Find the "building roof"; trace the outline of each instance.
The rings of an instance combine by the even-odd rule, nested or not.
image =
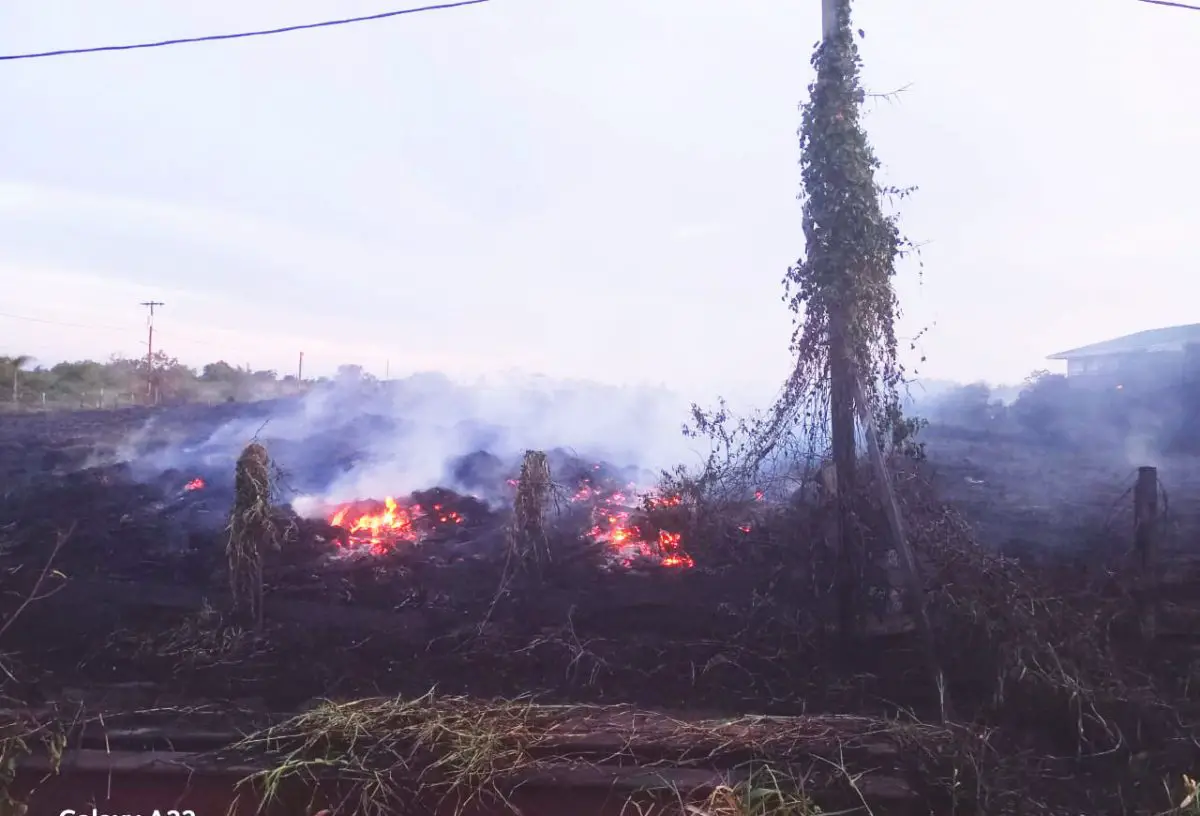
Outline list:
[[[1046,359],[1055,360],[1066,360],[1103,355],[1143,352],[1182,351],[1189,345],[1200,344],[1200,323],[1198,323],[1143,331],[1051,355]]]

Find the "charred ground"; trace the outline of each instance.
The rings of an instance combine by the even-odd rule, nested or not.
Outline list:
[[[707,513],[687,503],[643,507],[635,521],[645,528],[678,531],[695,566],[671,569],[649,559],[617,561],[589,532],[596,508],[569,501],[580,490],[628,483],[629,470],[555,451],[550,458],[562,510],[552,515],[554,564],[538,577],[513,569],[504,541],[509,508],[436,487],[400,500],[440,511],[422,517],[419,543],[373,552],[346,548],[347,531],[279,509],[283,546],[266,559],[266,625],[260,632],[232,626],[226,617],[225,524],[233,496],[233,460],[202,459],[192,468],[149,472],[137,462],[110,463],[133,434],[143,452],[184,437],[202,439],[233,419],[265,419],[272,405],[9,417],[0,423],[4,487],[0,508],[10,613],[52,563],[36,602],[3,633],[15,678],[6,693],[31,705],[86,697],[98,688],[137,688],[140,704],[194,705],[231,699],[250,712],[295,712],[318,699],[441,693],[565,703],[626,703],[656,710],[795,714],[821,712],[935,720],[941,707],[916,641],[890,598],[878,598],[867,646],[848,654],[831,630],[830,562],[821,546],[827,520],[806,487],[782,502],[749,501]],[[1187,635],[1197,619],[1184,602],[1164,609],[1165,636],[1152,652],[1140,644],[1124,571],[1129,547],[1128,463],[1100,454],[1050,453],[1002,436],[933,428],[925,433],[929,462],[898,467],[897,485],[928,580],[927,596],[957,721],[990,729],[991,790],[972,793],[976,805],[1013,796],[1003,780],[1032,779],[1040,801],[1095,801],[1162,802],[1147,784],[1193,769],[1193,657]],[[454,463],[454,482],[489,489],[515,478],[514,465],[480,450]],[[1190,464],[1180,459],[1163,473],[1180,485],[1172,504],[1172,546],[1185,552],[1193,524],[1186,496]],[[328,462],[351,464],[360,453],[330,435],[313,442]],[[879,508],[867,501],[860,519],[865,539],[885,528]],[[306,449],[304,440],[284,441],[271,448],[286,484],[290,451]],[[1084,790],[1054,789],[1064,773],[1088,778]],[[1015,552],[1025,565],[996,558],[994,550]]]
[[[149,476],[135,463],[91,465],[153,419],[154,432],[139,441],[144,450],[155,450],[155,436],[178,439],[178,428],[199,439],[247,408],[223,406],[206,409],[62,414],[9,418],[0,425],[6,483],[0,518],[8,539],[6,561],[33,577],[62,534],[69,534],[53,558],[61,586],[7,634],[6,645],[28,669],[20,675],[39,696],[93,682],[151,682],[184,695],[255,698],[271,710],[289,710],[312,698],[372,693],[468,692],[482,696],[533,694],[556,700],[621,701],[657,706],[796,711],[812,702],[795,673],[810,673],[809,660],[775,660],[789,633],[762,604],[779,574],[758,563],[733,572],[713,560],[695,569],[668,569],[648,563],[607,563],[604,545],[589,539],[590,509],[569,501],[582,485],[626,485],[628,470],[559,452],[551,457],[561,506],[555,517],[555,563],[534,592],[508,568],[504,537],[506,510],[441,487],[403,497],[404,503],[442,508],[456,517],[453,523],[423,518],[420,543],[370,551],[345,549],[345,531],[283,511],[284,546],[266,562],[267,628],[259,634],[232,630],[220,621],[226,602],[224,528],[232,497],[232,461],[213,464],[202,472],[171,469]],[[502,484],[516,475],[498,459],[480,451],[455,464],[459,483]],[[289,464],[285,451],[276,458],[286,483]]]

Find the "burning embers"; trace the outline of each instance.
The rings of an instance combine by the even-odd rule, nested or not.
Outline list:
[[[404,543],[415,543],[431,531],[463,524],[464,515],[440,503],[432,503],[427,508],[418,503],[402,505],[391,496],[382,500],[359,500],[339,506],[328,518],[328,524],[346,531],[346,543],[352,549],[365,549],[381,555]]]
[[[183,492],[191,492],[203,489],[206,487],[206,482],[201,478],[197,477],[186,483],[183,488]]]
[[[634,503],[637,497],[635,485],[625,490],[602,490],[593,486],[591,479],[585,477],[571,499],[573,503],[591,504],[592,526],[588,532],[590,538],[607,546],[615,559],[625,566],[631,566],[635,560],[649,560],[665,567],[688,568],[694,566],[694,560],[682,549],[682,533],[664,529],[651,521],[652,511],[679,506],[682,502],[680,496],[643,495],[640,512]]]
[[[637,562],[648,562],[670,568],[691,568],[695,562],[682,546],[683,509],[681,497],[639,492],[634,484],[620,488],[596,466],[588,475],[579,474],[575,482],[578,486],[568,502],[579,509],[579,515],[572,514],[589,539],[602,546],[614,562],[629,568]],[[340,543],[349,550],[379,554],[434,538],[452,538],[466,527],[473,527],[492,515],[487,506],[479,500],[442,489],[414,493],[407,501],[391,497],[380,500],[358,500],[336,506],[324,515],[329,525],[343,531]]]

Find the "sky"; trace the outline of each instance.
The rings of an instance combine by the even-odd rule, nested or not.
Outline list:
[[[291,373],[303,350],[307,375],[353,362],[380,376],[434,369],[461,377],[515,370],[617,383],[661,383],[688,395],[769,393],[787,374],[792,315],[782,301],[781,276],[803,250],[796,128],[820,25],[820,0],[495,0],[481,5],[265,38],[0,63],[0,353],[30,353],[40,362],[145,352],[146,300],[157,300],[156,345],[192,365],[215,359]],[[902,337],[921,337],[909,360],[922,377],[1011,383],[1048,364],[1045,355],[1127,332],[1200,320],[1200,244],[1186,237],[1200,220],[1195,77],[1200,75],[1200,13],[1124,0],[1009,0],[1005,2],[854,0],[869,98],[866,126],[883,166],[881,182],[919,188],[899,209],[903,231],[923,249],[898,269]],[[6,0],[0,4],[0,53],[8,54],[269,28],[419,5],[421,0],[277,0],[164,3],[159,0]]]

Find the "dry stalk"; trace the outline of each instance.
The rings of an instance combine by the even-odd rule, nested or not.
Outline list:
[[[21,816],[28,812],[28,803],[18,799],[11,794],[19,763],[36,751],[42,751],[48,756],[52,769],[56,772],[67,744],[66,730],[61,723],[53,720],[46,722],[27,716],[15,716],[8,722],[0,723],[0,816]]]
[[[541,568],[550,562],[550,554],[546,526],[546,511],[552,485],[547,455],[543,451],[527,450],[524,455],[516,490],[513,519],[507,535],[509,549],[518,563],[531,564]]]
[[[273,516],[272,497],[273,493],[269,457],[265,447],[253,441],[243,451],[237,462],[235,474],[235,498],[229,521],[227,551],[230,585],[235,619],[260,628],[262,623],[263,577],[263,554],[267,549],[279,549],[279,535]]]
[[[147,638],[135,638],[136,653],[161,660],[169,664],[173,673],[223,666],[246,666],[249,661],[268,653],[269,646],[262,633],[226,623],[218,610],[205,602],[197,613],[186,615],[178,624]]]

